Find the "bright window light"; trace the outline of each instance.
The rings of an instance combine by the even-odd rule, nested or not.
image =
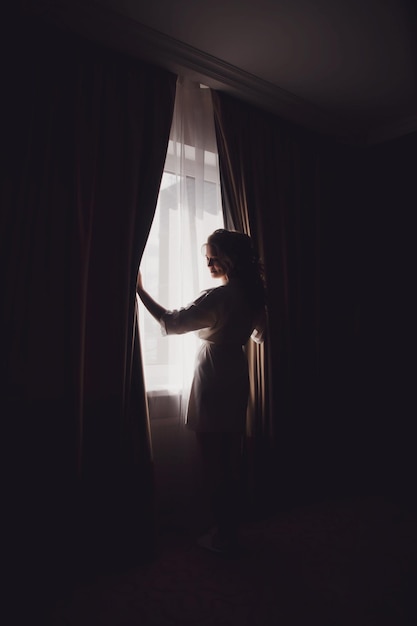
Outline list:
[[[155,216],[141,263],[141,269],[145,289],[163,306],[169,309],[178,309],[194,300],[202,290],[220,285],[210,275],[201,249],[210,233],[223,226],[219,173],[210,90],[200,88],[197,84],[183,83],[178,84],[173,123]],[[160,326],[140,304],[139,318],[146,387],[148,392],[158,394],[162,393],[188,396],[199,341],[195,333],[166,337],[162,335]]]

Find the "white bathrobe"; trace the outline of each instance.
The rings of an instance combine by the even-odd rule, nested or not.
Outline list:
[[[248,365],[244,347],[250,338],[257,342],[262,342],[263,336],[264,316],[255,315],[239,283],[231,280],[224,285],[205,291],[193,302],[184,308],[167,312],[160,320],[164,334],[181,334],[195,330],[203,341],[197,356],[195,370],[188,403],[186,423],[191,430],[202,432],[244,432],[249,389]]]

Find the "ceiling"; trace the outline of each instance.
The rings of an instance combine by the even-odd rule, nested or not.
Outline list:
[[[416,3],[406,0],[146,0],[61,0],[37,2],[33,0],[33,5],[40,5],[46,18],[96,39],[197,79],[214,88],[226,91],[295,122],[355,142],[372,143],[417,130],[417,54]]]

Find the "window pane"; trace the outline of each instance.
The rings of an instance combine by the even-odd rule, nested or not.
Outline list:
[[[217,185],[211,182],[203,181],[203,190],[204,200],[201,206],[196,204],[196,180],[190,177],[180,178],[169,172],[164,172],[162,180],[157,208],[141,265],[144,285],[151,295],[166,308],[175,309],[184,306],[196,298],[202,289],[219,285],[209,275],[201,248],[209,234],[214,230],[223,226],[222,213],[219,209]],[[159,324],[146,312],[142,310],[140,315],[143,357],[147,390],[167,389],[172,390],[180,390],[189,384],[198,342],[194,334],[187,336],[163,336]],[[180,186],[185,186],[187,199],[187,214],[177,208],[176,203]]]
[[[176,99],[171,133],[155,216],[141,264],[144,286],[161,305],[171,310],[185,306],[196,298],[203,289],[219,285],[210,275],[201,248],[210,233],[223,226],[218,163],[218,155],[213,149],[216,144],[210,89],[201,89],[197,84],[185,81],[177,84]],[[195,357],[199,342],[194,332],[186,335],[163,337],[159,325],[140,304],[140,323],[146,387],[148,391],[167,390],[180,393],[187,392],[191,381]]]

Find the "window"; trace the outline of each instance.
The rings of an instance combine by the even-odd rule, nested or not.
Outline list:
[[[201,249],[209,234],[214,230],[223,226],[218,161],[210,90],[179,78],[170,138],[156,212],[141,264],[144,285],[151,295],[166,308],[175,309],[184,306],[196,298],[201,290],[219,284],[210,277]],[[173,396],[179,399],[179,407],[185,408],[192,376],[195,356],[198,348],[198,339],[194,333],[178,336],[163,337],[158,323],[140,306],[140,322],[146,387],[150,396]]]

